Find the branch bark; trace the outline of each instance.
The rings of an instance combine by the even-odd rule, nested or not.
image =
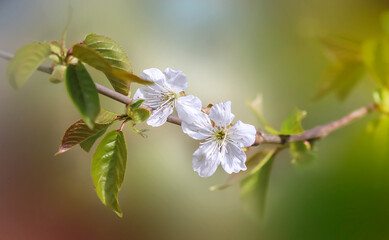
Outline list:
[[[257,146],[264,143],[273,144],[285,144],[289,142],[304,141],[309,140],[313,140],[322,138],[326,136],[330,133],[339,129],[340,128],[349,124],[355,120],[363,117],[373,111],[377,109],[377,104],[370,104],[355,110],[347,115],[339,119],[327,124],[315,127],[300,134],[283,136],[279,135],[267,134],[260,130],[257,131],[256,139],[253,146]],[[125,104],[132,104],[132,98],[128,97],[103,86],[99,84],[95,83],[97,89],[99,93],[112,99]],[[173,124],[180,125],[182,121],[175,115],[170,115],[167,120],[169,122]],[[0,58],[7,60],[11,60],[13,57],[13,55],[9,53],[0,50]],[[42,72],[51,74],[53,69],[50,67],[45,66],[41,66],[37,69]]]

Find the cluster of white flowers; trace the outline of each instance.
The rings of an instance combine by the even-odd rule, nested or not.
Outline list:
[[[212,106],[208,115],[202,111],[202,104],[200,99],[191,95],[185,96],[184,92],[188,85],[186,75],[181,71],[169,68],[162,72],[158,69],[153,68],[142,71],[141,78],[154,82],[153,84],[140,88],[135,93],[134,98],[145,100],[144,104],[148,106],[153,110],[147,122],[148,125],[155,127],[160,126],[166,122],[168,116],[173,113],[175,107],[178,115],[182,122],[182,131],[194,139],[202,141],[199,148],[193,153],[193,169],[202,177],[208,177],[214,174],[217,168],[220,164],[227,173],[236,173],[242,170],[246,170],[246,155],[242,148],[251,146],[254,142],[256,137],[256,130],[254,126],[238,121],[234,124],[231,124],[235,116],[231,112],[231,102],[218,103]]]

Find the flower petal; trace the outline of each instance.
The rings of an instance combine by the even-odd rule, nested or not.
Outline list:
[[[198,112],[197,114],[193,115],[193,120],[190,122],[183,121],[181,125],[182,127],[183,132],[187,134],[192,138],[198,140],[203,140],[211,136],[213,128],[211,123],[208,117],[209,116],[202,112]]]
[[[141,78],[147,80],[154,82],[161,81],[166,81],[165,75],[159,69],[155,68],[145,69],[141,74]]]
[[[166,78],[166,82],[169,88],[174,92],[178,93],[185,90],[187,88],[188,84],[187,78],[185,74],[182,71],[174,69],[168,68],[167,67],[164,71],[164,72]]]
[[[215,104],[210,110],[209,118],[217,125],[215,126],[225,127],[231,124],[231,123],[235,116],[231,112],[231,101],[227,101],[227,102]]]
[[[135,101],[141,99],[145,100],[144,104],[148,106],[153,109],[157,108],[166,101],[166,90],[159,86],[162,84],[162,81],[157,81],[156,84],[149,85],[144,87],[138,88],[134,95],[134,99]]]
[[[169,115],[173,113],[174,106],[173,106],[170,104],[160,107],[153,111],[147,121],[147,124],[153,127],[158,127],[164,124],[166,121]]]
[[[207,177],[212,176],[215,172],[221,161],[221,155],[215,142],[210,142],[200,146],[194,153],[193,156],[193,163],[192,161],[194,171],[198,173],[200,177]]]
[[[251,146],[254,142],[256,138],[256,128],[250,124],[246,124],[240,121],[237,121],[228,131],[228,136],[236,143],[241,147],[247,147]]]
[[[226,151],[224,156],[221,161],[221,164],[223,168],[226,172],[230,174],[233,173],[237,173],[242,170],[247,170],[247,168],[245,164],[247,158],[245,153],[240,147],[233,143],[229,142],[230,143],[227,143],[225,147]]]
[[[194,114],[195,115],[200,113],[202,108],[202,104],[200,99],[192,95],[188,95],[190,96],[181,97],[177,99],[176,104],[176,109],[178,116],[182,121],[189,122],[193,122],[195,118]]]

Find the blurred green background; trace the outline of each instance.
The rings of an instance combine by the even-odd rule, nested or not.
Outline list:
[[[129,155],[125,180],[119,199],[125,216],[121,219],[101,204],[94,190],[90,172],[91,154],[87,154],[78,147],[58,157],[54,157],[64,130],[80,117],[68,98],[63,84],[53,85],[48,82],[48,75],[37,72],[21,91],[14,92],[5,78],[6,61],[0,60],[0,212],[0,239],[389,239],[389,158],[387,154],[388,142],[366,133],[366,125],[372,117],[368,117],[334,133],[318,143],[318,160],[302,169],[292,165],[286,151],[277,157],[271,175],[266,216],[259,224],[241,205],[238,185],[222,191],[211,192],[207,189],[213,185],[223,183],[227,176],[220,168],[212,178],[201,179],[192,169],[191,157],[198,143],[183,134],[177,126],[167,125],[149,131],[147,140],[126,131]],[[379,22],[380,13],[389,8],[387,0],[312,0],[234,1],[230,0],[188,1],[148,1],[73,1],[74,14],[68,35],[68,44],[81,41],[88,32],[106,35],[119,42],[128,54],[137,75],[145,68],[176,68],[185,72],[189,80],[188,93],[199,96],[205,104],[231,100],[233,111],[239,120],[257,125],[256,119],[245,104],[259,92],[264,96],[265,117],[278,128],[283,118],[296,106],[309,112],[303,126],[308,128],[331,121],[371,101],[372,82],[362,81],[347,100],[341,103],[332,95],[317,102],[312,101],[319,80],[329,63],[318,40],[317,36],[338,35],[358,40],[379,36],[381,32]],[[41,41],[59,39],[67,17],[68,1],[30,0],[0,0],[0,49],[14,53],[19,47],[37,40]],[[102,107],[119,113],[123,111],[122,105],[102,96]],[[102,74],[90,70],[96,82],[109,85]],[[383,136],[389,135],[389,130],[383,129]]]

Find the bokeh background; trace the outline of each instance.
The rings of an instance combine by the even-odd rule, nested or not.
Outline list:
[[[78,147],[60,156],[54,157],[64,130],[80,117],[69,100],[63,84],[52,85],[44,73],[36,73],[22,89],[16,92],[9,85],[5,76],[7,61],[0,61],[0,239],[389,239],[389,158],[387,154],[388,142],[366,132],[366,125],[374,116],[360,120],[334,133],[318,143],[318,160],[302,169],[292,165],[288,153],[284,152],[278,156],[271,174],[266,216],[260,222],[242,207],[238,186],[221,191],[211,192],[208,187],[225,182],[227,175],[220,168],[212,178],[201,179],[192,169],[190,157],[199,144],[182,133],[178,127],[168,124],[148,132],[148,138],[144,139],[126,130],[129,156],[124,184],[119,199],[125,216],[121,219],[101,204],[94,190],[90,172],[91,154],[85,153]],[[230,100],[237,119],[257,125],[257,120],[246,105],[246,101],[255,97],[257,93],[263,93],[265,117],[277,128],[282,120],[295,106],[308,111],[308,116],[304,121],[304,127],[308,128],[334,120],[354,109],[372,101],[373,82],[362,81],[346,101],[340,102],[332,95],[316,102],[312,101],[318,82],[329,63],[318,40],[318,36],[337,35],[359,40],[381,35],[379,20],[380,13],[389,8],[387,0],[301,0],[245,1],[221,0],[133,1],[123,0],[101,1],[84,0],[72,2],[74,13],[68,36],[68,44],[81,41],[87,33],[97,33],[109,36],[120,43],[127,53],[137,74],[149,67],[165,68],[172,67],[184,71],[189,79],[188,93],[199,96],[204,104]],[[12,52],[33,41],[58,40],[66,21],[68,1],[38,0],[0,0],[0,49]],[[101,96],[102,106],[110,111],[123,112],[123,105]],[[109,85],[102,74],[90,70],[94,79],[102,84]],[[389,135],[387,128],[382,135]]]

